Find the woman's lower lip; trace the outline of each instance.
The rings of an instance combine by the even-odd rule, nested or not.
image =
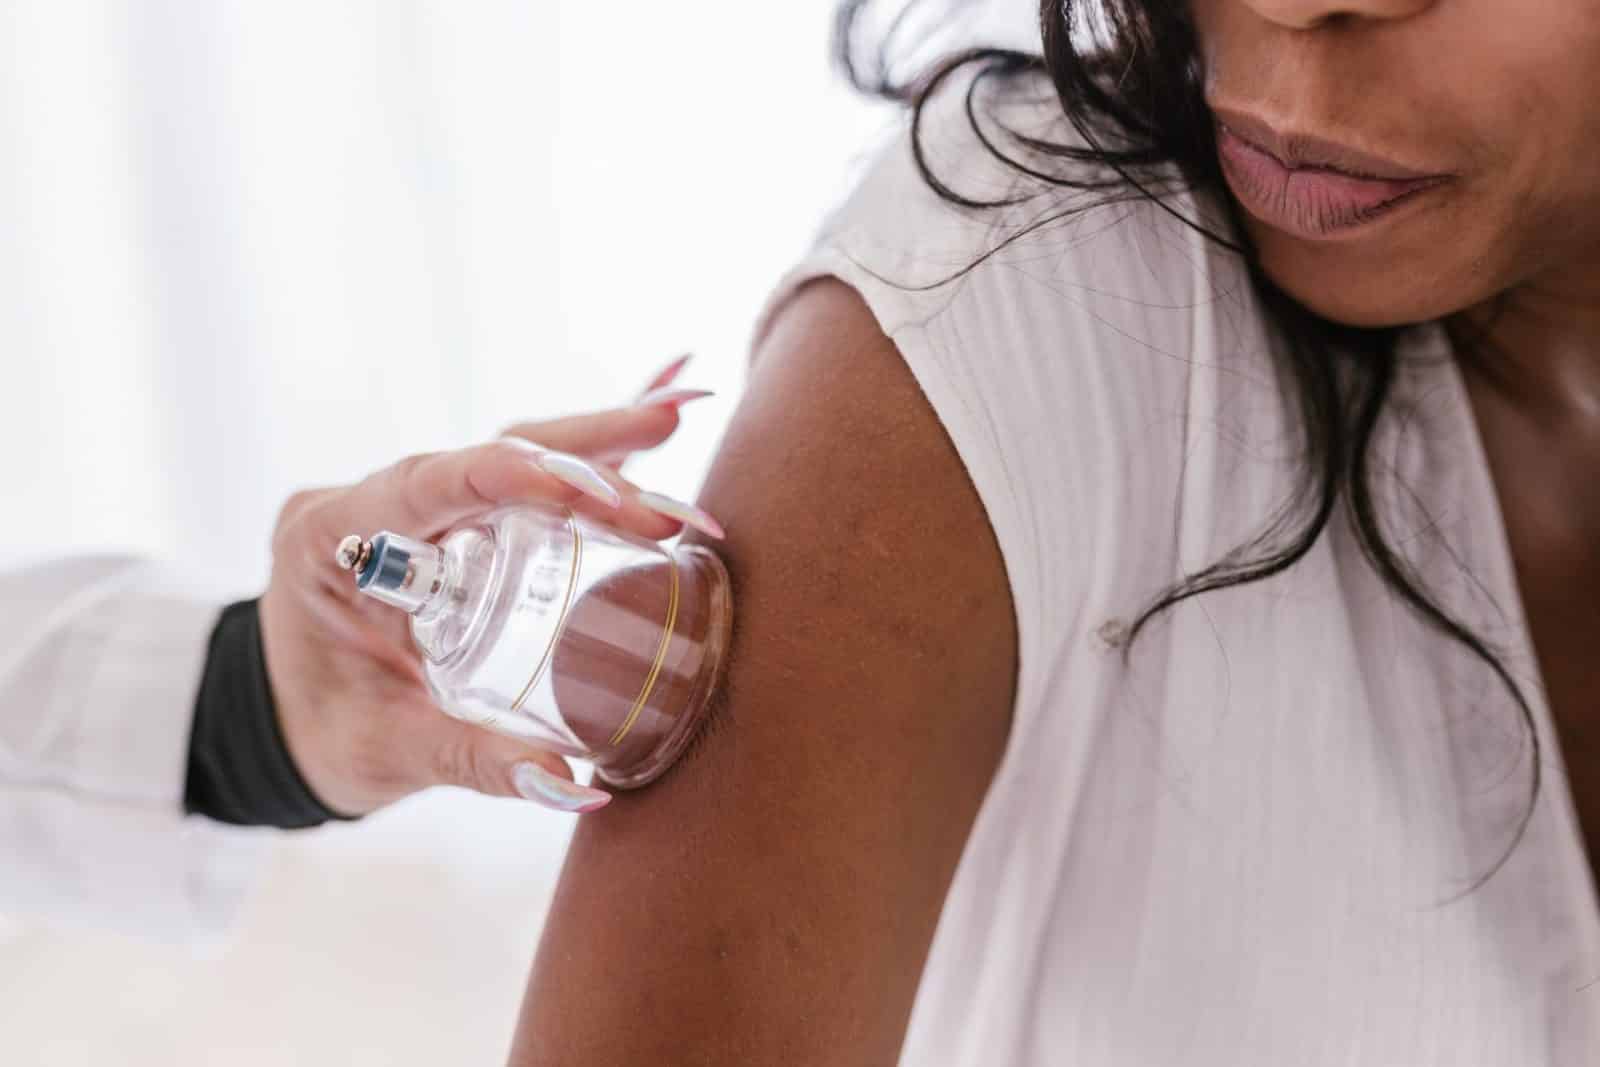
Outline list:
[[[1249,213],[1263,222],[1298,238],[1327,239],[1342,235],[1379,218],[1424,191],[1442,185],[1446,176],[1399,180],[1356,177],[1327,169],[1289,168],[1269,154],[1240,138],[1225,127],[1218,127],[1219,156],[1230,188]]]

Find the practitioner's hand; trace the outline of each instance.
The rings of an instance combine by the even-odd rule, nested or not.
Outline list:
[[[500,504],[536,500],[557,503],[650,539],[677,535],[685,522],[719,536],[715,521],[689,505],[640,491],[612,469],[631,453],[656,446],[677,430],[679,405],[706,392],[667,388],[687,357],[667,366],[630,407],[513,426],[497,441],[454,451],[410,456],[352,485],[299,491],[282,508],[274,534],[272,576],[258,607],[269,680],[290,754],[313,792],[330,808],[347,815],[362,814],[433,784],[451,784],[493,795],[522,796],[565,811],[587,811],[604,804],[610,795],[576,785],[563,758],[445,716],[431,700],[405,614],[357,593],[349,575],[335,564],[335,546],[351,531],[389,529],[430,540],[464,518]]]

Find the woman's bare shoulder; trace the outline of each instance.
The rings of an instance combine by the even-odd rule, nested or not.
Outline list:
[[[699,502],[724,522],[729,538],[717,546],[733,577],[736,618],[729,671],[711,722],[685,760],[654,786],[622,797],[580,823],[542,941],[518,1029],[514,1061],[541,1064],[644,1062],[827,1064],[894,1061],[947,886],[1004,746],[1014,694],[1017,640],[1004,566],[975,489],[909,370],[855,293],[837,280],[804,286],[773,320],[744,398],[723,440]]]

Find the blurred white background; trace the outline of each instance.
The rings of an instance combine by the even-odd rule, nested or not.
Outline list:
[[[645,486],[692,500],[742,381],[746,337],[761,300],[847,182],[852,162],[890,117],[848,93],[826,61],[832,4],[719,0],[688,4],[561,2],[109,0],[5,0],[0,6],[0,351],[5,373],[0,439],[0,565],[46,554],[117,548],[182,560],[224,599],[255,594],[267,577],[267,537],[281,501],[295,488],[353,480],[407,453],[482,440],[512,421],[606,406],[628,398],[674,353],[698,353],[679,384],[719,389],[719,397],[689,406],[679,437],[629,470]],[[361,823],[286,837],[251,899],[236,939],[204,953],[13,917],[0,919],[0,1062],[19,1064],[489,1063],[501,1059],[571,821],[522,804],[436,790]]]

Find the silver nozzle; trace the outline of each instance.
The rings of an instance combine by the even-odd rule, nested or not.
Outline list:
[[[359,535],[351,534],[342,539],[337,548],[335,558],[339,568],[348,571],[361,571],[370,558],[373,546],[370,541],[364,541]]]
[[[437,546],[385,530],[375,534],[369,542],[356,535],[346,536],[339,544],[335,554],[337,565],[353,574],[357,591],[415,613],[440,591],[446,580],[444,552]]]

